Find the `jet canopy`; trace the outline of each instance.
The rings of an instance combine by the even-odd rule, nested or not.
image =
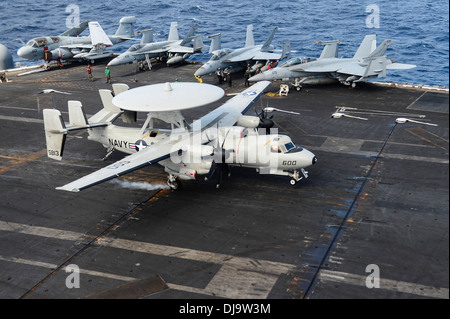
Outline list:
[[[213,61],[219,60],[220,59],[224,56],[228,54],[233,51],[230,49],[224,49],[222,50],[216,51],[214,55],[212,56],[210,60]]]
[[[279,66],[280,67],[290,67],[292,66],[310,62],[318,60],[316,58],[302,57],[298,57],[288,60]]]

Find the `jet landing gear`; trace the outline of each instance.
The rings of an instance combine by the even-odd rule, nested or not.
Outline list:
[[[172,190],[177,191],[181,190],[182,186],[182,184],[180,180],[174,175],[170,174],[168,178],[167,184]]]
[[[308,178],[308,172],[302,168],[300,171],[295,169],[293,173],[289,173],[289,175],[292,179],[290,180],[290,184],[293,186],[295,186],[298,182],[304,178]],[[301,172],[303,176],[300,176],[300,172]]]

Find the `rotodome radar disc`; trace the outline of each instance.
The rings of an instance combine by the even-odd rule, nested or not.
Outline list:
[[[118,107],[124,110],[140,112],[151,112],[174,111],[198,107],[212,103],[220,99],[224,96],[224,90],[216,86],[208,84],[191,82],[167,82],[164,83],[149,85],[128,90],[119,94],[113,98],[113,104]]]

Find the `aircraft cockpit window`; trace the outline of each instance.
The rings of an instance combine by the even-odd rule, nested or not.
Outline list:
[[[47,46],[48,43],[46,38],[37,38],[36,40],[35,38],[36,44],[37,42],[38,47],[42,47]]]
[[[218,60],[230,52],[230,50],[223,50],[219,51],[211,57],[211,61],[215,61]]]
[[[38,44],[35,42],[37,41],[31,40],[26,44],[29,46],[36,48],[38,47]]]
[[[281,147],[278,145],[272,145],[271,148],[271,152],[274,153],[282,153]]]
[[[296,146],[291,142],[284,145],[285,149],[286,147],[286,152],[288,153],[292,153],[299,152],[303,150],[303,148]]]
[[[141,45],[137,44],[136,45],[132,45],[128,50],[129,52],[133,52],[139,50],[141,47]]]
[[[290,67],[292,66],[301,64],[314,61],[316,60],[315,58],[303,57],[299,57],[288,60],[279,67]]]

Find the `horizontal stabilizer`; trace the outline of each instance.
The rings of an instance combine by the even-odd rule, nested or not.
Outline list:
[[[396,63],[392,63],[387,65],[387,69],[396,70],[402,70],[411,69],[416,67],[418,66],[410,64]]]

